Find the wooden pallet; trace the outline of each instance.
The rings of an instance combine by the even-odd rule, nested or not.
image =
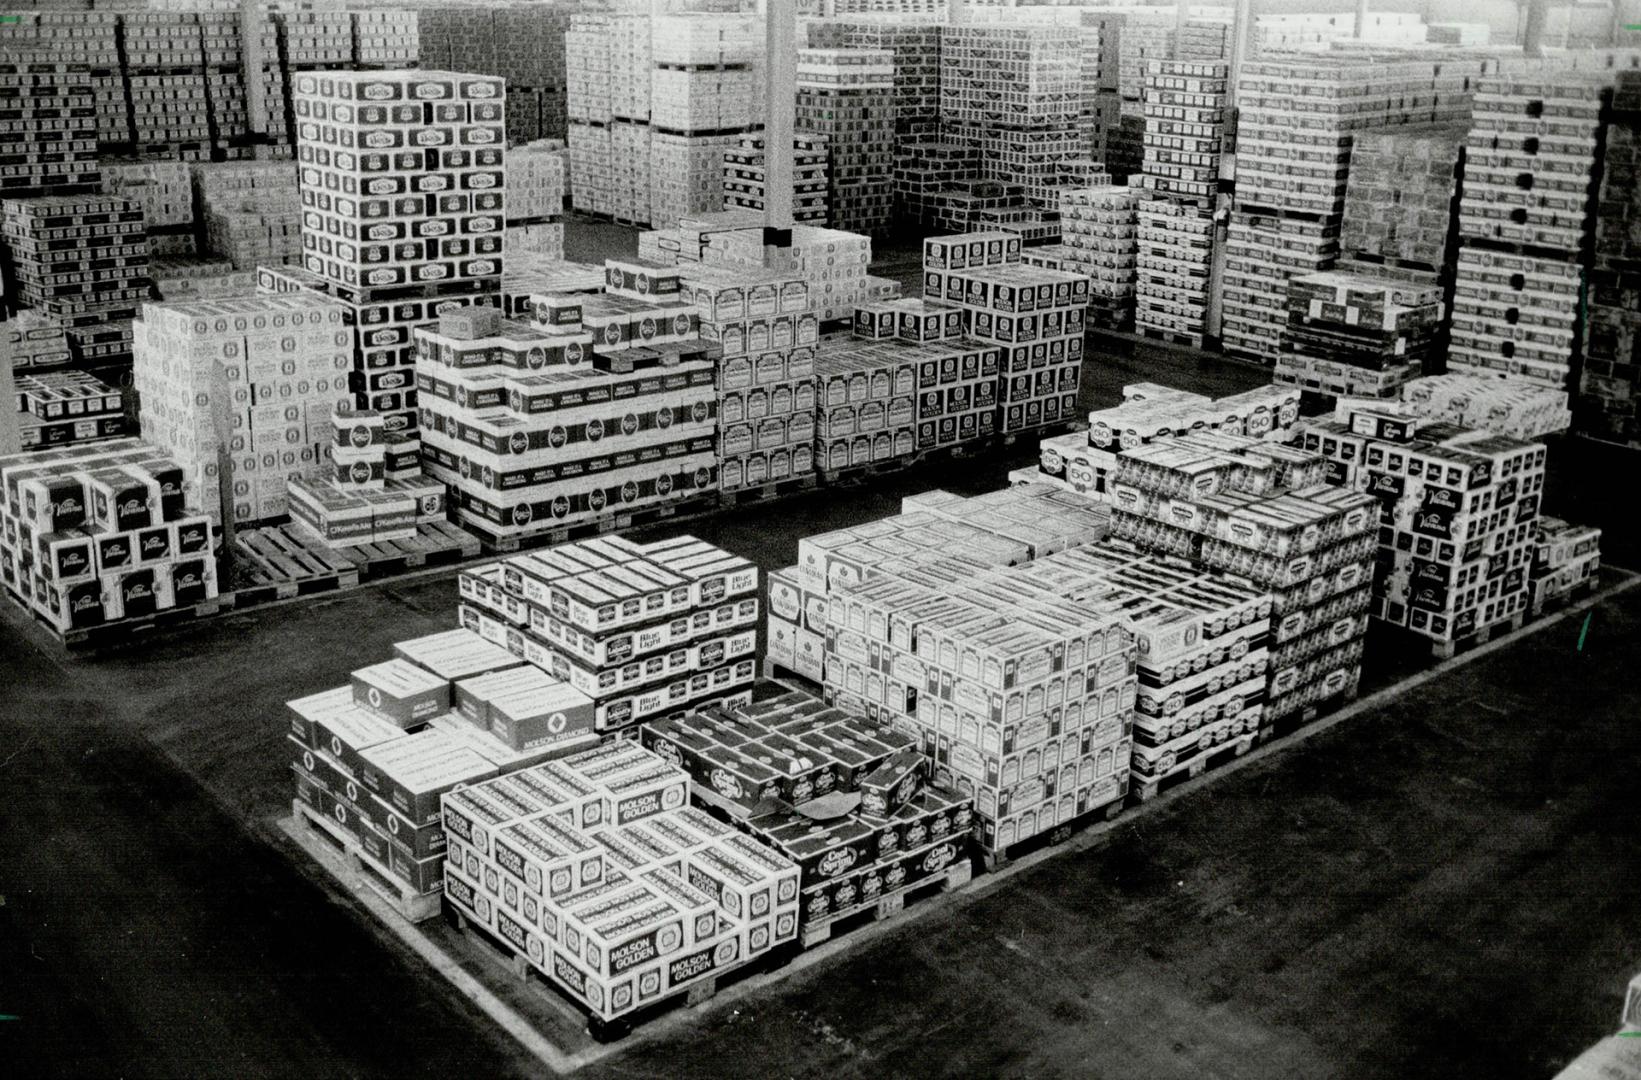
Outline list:
[[[1164,330],[1156,327],[1140,326],[1137,334],[1147,339],[1164,342],[1170,344],[1183,345],[1199,349],[1203,347],[1203,334]]]
[[[762,675],[765,680],[780,684],[786,688],[808,694],[820,699],[824,693],[824,688],[820,683],[774,662],[766,657],[762,667]]]
[[[297,837],[306,851],[351,889],[368,888],[402,918],[411,923],[424,922],[439,916],[441,893],[418,893],[407,883],[396,878],[388,869],[365,853],[356,838],[300,798],[292,801],[293,836]]]
[[[1259,742],[1267,743],[1290,736],[1301,728],[1336,712],[1357,700],[1360,690],[1360,679],[1345,691],[1325,701],[1314,703],[1280,716],[1265,718],[1259,733]]]
[[[984,872],[995,872],[1035,851],[1064,844],[1076,833],[1097,822],[1115,820],[1125,808],[1125,790],[1104,804],[1050,828],[1000,849],[977,847],[975,859]]]
[[[483,552],[499,554],[509,554],[532,548],[549,546],[668,523],[693,520],[714,512],[719,508],[718,493],[712,492],[676,502],[663,504],[623,513],[619,513],[576,524],[556,527],[548,526],[520,534],[500,534],[482,522],[464,520],[459,527],[477,537]]]
[[[122,646],[153,633],[176,628],[235,609],[237,594],[228,592],[194,605],[158,611],[150,615],[113,620],[95,626],[62,631],[17,593],[7,587],[6,592],[10,600],[30,616],[53,638],[69,650],[95,650]]]
[[[1454,656],[1485,644],[1498,634],[1518,631],[1523,625],[1527,614],[1523,611],[1482,627],[1462,637],[1445,640],[1430,640],[1431,655],[1440,660],[1450,659]]]
[[[1224,743],[1196,755],[1189,761],[1178,765],[1166,775],[1155,777],[1142,777],[1131,775],[1129,796],[1135,803],[1144,804],[1162,793],[1247,754],[1260,739],[1256,732],[1245,732],[1232,737]]]
[[[243,560],[250,579],[245,590],[258,590],[255,600],[280,599],[351,588],[367,581],[379,580],[414,570],[454,564],[479,555],[480,541],[471,534],[444,521],[420,525],[414,538],[335,548],[289,524],[268,526],[238,533],[235,538],[236,552]]]
[[[808,473],[803,475],[720,493],[720,503],[725,508],[734,508],[783,498],[815,490],[819,485],[819,479],[816,473]]]
[[[858,486],[877,478],[903,472],[927,459],[923,455],[911,454],[882,461],[833,469],[816,469],[820,482],[828,486]]]
[[[971,862],[961,859],[936,875],[862,905],[803,924],[799,932],[799,944],[802,949],[809,949],[868,924],[892,918],[902,913],[907,905],[964,887],[972,881],[973,869]]]
[[[566,992],[538,969],[512,945],[481,925],[474,916],[446,897],[441,908],[446,920],[476,952],[505,969],[519,982],[556,1005],[566,1007],[586,1020],[588,1033],[596,1042],[607,1043],[617,1041],[627,1036],[638,1026],[678,1007],[700,1007],[713,999],[721,989],[752,975],[778,969],[789,964],[794,951],[788,946],[778,946],[736,966],[713,974],[666,998],[614,1020],[607,1020],[591,1015],[584,1004]]]

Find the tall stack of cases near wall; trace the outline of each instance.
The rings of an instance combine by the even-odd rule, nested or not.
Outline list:
[[[930,19],[884,17],[872,20],[828,19],[808,23],[807,44],[813,49],[886,50],[893,53],[893,97],[896,146],[937,135],[940,111],[941,25]]]
[[[97,159],[97,127],[94,88],[88,68],[85,64],[33,62],[14,58],[17,54],[0,50],[0,115],[4,115],[8,142],[6,160],[0,167],[0,198],[96,191],[100,177]],[[0,44],[11,45],[10,36],[0,36]]]
[[[894,53],[882,50],[850,49],[805,49],[798,52],[796,75],[796,129],[812,133],[824,143],[828,157],[828,224],[835,229],[878,236],[888,229],[892,216],[893,189],[891,171],[894,158]]]
[[[118,35],[119,15],[110,11],[16,11],[0,28],[0,52],[10,64],[50,66],[40,74],[58,74],[50,69],[63,66],[62,74],[79,76],[77,83],[90,87],[95,150],[128,148],[132,139]],[[69,161],[84,160],[77,151],[70,151]],[[34,89],[47,84],[34,83]]]
[[[1444,646],[1504,623],[1519,623],[1527,611],[1536,525],[1543,496],[1546,452],[1542,445],[1441,422],[1413,419],[1363,403],[1342,403],[1333,420],[1307,422],[1295,443],[1328,459],[1329,480],[1340,487],[1369,494],[1379,501],[1378,554],[1374,574],[1372,615],[1392,625],[1403,626]]]
[[[348,308],[355,333],[354,369],[349,378],[355,408],[383,413],[390,431],[413,431],[417,425],[414,329],[435,322],[444,312],[472,305],[499,306],[502,281],[505,163],[502,87],[499,79],[435,71],[340,72],[302,75],[296,79],[295,107],[300,123],[298,150],[303,213],[303,267],[299,270],[259,269],[259,286],[275,291],[313,290],[329,295]],[[341,196],[342,189],[361,191],[359,198]]]
[[[677,271],[611,260],[606,265],[608,285],[604,294],[534,296],[528,322],[502,319],[494,310],[475,308],[442,317],[436,329],[417,329],[417,383],[422,400],[423,446],[428,474],[448,484],[453,518],[503,548],[533,535],[609,519],[710,493],[716,488],[718,411],[714,381],[717,351],[700,336],[700,312],[682,297]]]
[[[107,365],[131,360],[131,323],[137,304],[148,297],[148,253],[141,208],[129,199],[94,194],[38,196],[0,201],[0,235],[10,259],[17,300],[63,328],[73,362]]]
[[[1606,128],[1603,171],[1596,220],[1593,263],[1589,273],[1583,364],[1577,398],[1577,430],[1584,435],[1631,445],[1641,444],[1641,315],[1641,187],[1641,77],[1632,71],[1617,74],[1610,119]]]
[[[0,576],[12,597],[62,634],[204,604],[218,595],[209,521],[186,510],[181,467],[154,448],[131,438],[31,452],[0,459]]]
[[[1067,187],[1060,192],[1061,244],[1022,251],[1022,259],[1028,263],[1080,274],[1090,278],[1089,324],[1106,329],[1125,329],[1134,323],[1139,226],[1136,208],[1138,192],[1125,185],[1104,185],[1092,187]]]
[[[1075,431],[1041,440],[1038,467],[1018,470],[1010,476],[1017,482],[1047,482],[1103,502],[1109,499],[1120,451],[1204,430],[1257,439],[1283,441],[1299,417],[1300,393],[1294,388],[1267,386],[1216,399],[1155,384],[1143,383],[1125,386],[1121,405],[1089,412],[1087,432]]]
[[[800,131],[794,138],[793,169],[793,218],[796,223],[825,225],[829,215],[828,149],[823,139]],[[722,208],[727,211],[744,210],[762,213],[765,208],[766,169],[762,135],[746,135],[733,147],[723,152],[723,193]]]
[[[328,467],[332,410],[351,407],[352,335],[342,303],[310,292],[176,303],[146,304],[137,324],[133,378],[139,397],[143,437],[181,463],[190,508],[221,524],[225,507],[228,520],[246,525],[287,514],[286,481],[292,477],[314,477]]]
[[[1206,330],[1213,256],[1214,216],[1228,79],[1226,64],[1151,60],[1146,66],[1144,160],[1135,185],[1150,194],[1136,203],[1138,222],[1135,323],[1138,332],[1200,347]]]
[[[1122,451],[1111,487],[1113,535],[1142,549],[1179,558],[1225,573],[1271,595],[1272,628],[1265,719],[1273,723],[1308,717],[1325,704],[1354,694],[1358,686],[1373,580],[1377,502],[1371,495],[1328,485],[1329,462],[1320,455],[1224,433],[1203,431]]]
[[[809,283],[795,273],[754,267],[698,265],[678,268],[682,298],[698,316],[701,336],[716,346],[717,485],[724,493],[811,478],[815,470],[816,355],[820,324],[811,307]]]
[[[756,27],[751,17],[735,14],[689,13],[663,16],[590,14],[575,16],[566,37],[568,128],[572,198],[576,209],[632,223],[668,226],[687,215],[717,210],[721,204],[722,152],[759,125],[761,88],[754,66],[759,53]]]
[[[510,143],[529,142],[540,138],[565,139],[566,131],[567,58],[565,38],[573,15],[584,5],[561,2],[550,4],[497,2],[469,5],[427,2],[408,4],[417,14],[421,66],[499,76],[505,81],[508,134]]]
[[[31,373],[19,371],[15,376],[20,442],[23,450],[84,444],[119,436],[124,431],[124,412],[121,392],[87,373],[74,371]]]
[[[1066,163],[1087,157],[1081,131],[1080,42],[1077,28],[1041,25],[965,25],[942,27],[940,107],[941,139],[974,147],[980,155],[981,178],[1019,186],[1026,198],[1040,208],[1055,209]]]
[[[510,270],[525,262],[558,263],[564,258],[564,230],[563,217],[567,195],[568,152],[560,141],[543,139],[509,147],[505,160],[505,246]]]
[[[1491,61],[1447,57],[1437,60],[1399,59],[1392,63],[1364,56],[1317,55],[1300,58],[1269,58],[1242,64],[1237,95],[1237,194],[1228,229],[1224,276],[1222,342],[1227,353],[1272,364],[1281,352],[1281,332],[1286,323],[1287,279],[1332,268],[1340,255],[1340,224],[1345,209],[1346,183],[1355,135],[1362,130],[1467,119],[1475,81]],[[1295,114],[1311,117],[1303,128],[1294,125]]]
[[[1599,77],[1550,70],[1487,79],[1479,87],[1465,158],[1459,221],[1461,244],[1452,310],[1448,368],[1529,380],[1568,391],[1579,355],[1585,287],[1583,265],[1592,225],[1592,188],[1606,83]]]
[[[973,233],[957,236],[928,238],[924,244],[924,298],[957,306],[964,311],[966,337],[1002,349],[998,396],[998,430],[1005,435],[1070,421],[1076,414],[1090,281],[1083,275],[1022,265],[1019,260],[1019,237],[1008,233]]]

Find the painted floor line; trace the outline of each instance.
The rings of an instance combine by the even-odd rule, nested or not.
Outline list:
[[[1641,585],[1641,575],[1619,569],[1625,579],[1577,603],[1366,696],[1276,742],[1259,746],[1245,755],[1124,812],[1115,821],[1094,823],[1061,844],[1035,851],[994,872],[976,877],[970,886],[911,905],[892,918],[868,924],[848,934],[801,953],[782,969],[742,980],[698,1006],[684,1006],[665,1013],[619,1042],[568,1053],[552,1043],[516,1010],[496,996],[411,923],[407,923],[369,890],[351,890],[379,921],[548,1068],[563,1075],[665,1035],[701,1016],[782,982],[837,955],[936,914],[968,904],[1046,860],[1071,851],[1085,851],[1103,841],[1110,833],[1255,763],[1292,748],[1321,733],[1482,658],[1554,626]],[[278,827],[301,846],[286,819]]]

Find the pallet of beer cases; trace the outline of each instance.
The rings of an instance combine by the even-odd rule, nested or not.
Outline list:
[[[1430,640],[1434,654],[1446,658],[1465,641],[1485,642],[1498,628],[1519,628],[1529,605],[1528,582],[1534,559],[1534,534],[1543,496],[1546,450],[1541,444],[1406,416],[1365,403],[1342,405],[1333,420],[1308,421],[1296,436],[1296,445],[1327,460],[1330,483],[1372,496],[1378,503],[1378,556],[1374,566],[1372,615],[1391,625],[1405,627]]]
[[[500,948],[520,972],[535,971],[587,1015],[589,1032],[599,1042],[623,1037],[635,1024],[683,1001],[698,1003],[711,997],[723,980],[759,970],[781,959],[799,931],[800,866],[778,849],[689,805],[693,782],[688,772],[632,741],[618,741],[462,789],[444,796],[444,899],[456,923]]]
[[[888,725],[834,708],[806,693],[794,691],[746,707],[703,709],[644,723],[640,737],[644,746],[687,772],[695,799],[799,868],[797,920],[799,946],[809,949],[859,923],[893,916],[911,899],[960,887],[971,879],[968,839],[972,821],[972,798],[929,781],[930,763],[915,737]]]
[[[595,730],[605,735],[629,729],[644,719],[712,700],[748,701],[756,672],[755,656],[759,609],[758,572],[752,563],[687,536],[644,544],[613,536],[575,542],[460,572],[461,623],[592,697]]]
[[[1124,388],[1124,401],[1116,406],[1089,412],[1087,432],[1072,432],[1041,440],[1039,463],[1030,478],[1104,501],[1109,499],[1109,486],[1121,450],[1169,439],[1203,429],[1267,440],[1285,441],[1299,416],[1300,393],[1293,387],[1265,386],[1218,399],[1154,384],[1131,384]]]
[[[1202,431],[1122,451],[1110,486],[1113,535],[1144,550],[1174,556],[1238,578],[1272,596],[1270,663],[1266,702],[1266,723],[1282,727],[1314,718],[1324,706],[1355,697],[1372,594],[1378,508],[1375,496],[1329,485],[1330,462],[1320,454],[1216,431]]]
[[[1434,354],[1442,312],[1442,290],[1434,274],[1393,270],[1355,263],[1349,268],[1291,277],[1287,285],[1287,323],[1282,331],[1281,350],[1274,367],[1274,381],[1331,397],[1393,398],[1403,386],[1422,375],[1426,360]]]
[[[1401,387],[1401,405],[1415,415],[1522,439],[1535,439],[1567,430],[1572,420],[1566,390],[1516,379],[1500,379],[1458,371],[1416,379]]]
[[[512,551],[526,540],[566,538],[573,527],[601,531],[628,526],[641,516],[669,516],[685,503],[703,508],[716,493],[718,416],[716,349],[701,337],[698,307],[682,298],[677,270],[609,260],[604,293],[533,296],[529,321],[503,319],[494,309],[472,307],[441,317],[436,329],[417,329],[417,389],[422,401],[422,443],[426,473],[448,485],[453,519],[480,537],[491,550]]]
[[[216,568],[209,520],[189,512],[184,500],[182,467],[152,446],[134,439],[118,439],[84,446],[29,452],[0,459],[0,574],[9,595],[69,646],[116,640],[154,624],[212,614],[218,610]]]
[[[1002,231],[927,238],[924,243],[923,296],[962,308],[966,337],[1001,348],[998,400],[998,431],[1005,436],[1075,420],[1090,283],[1086,276],[1024,265],[1020,262],[1019,237]]]
[[[1592,593],[1599,582],[1601,529],[1591,526],[1574,524],[1542,514],[1536,521],[1533,533],[1533,561],[1529,579],[1530,614],[1536,618],[1551,606]]]

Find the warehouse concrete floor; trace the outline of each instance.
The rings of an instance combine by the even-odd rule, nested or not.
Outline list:
[[[1597,606],[1580,648],[1581,619],[1567,620],[1119,827],[1091,849],[1066,853],[755,994],[673,1025],[584,1070],[596,1076],[1050,1076],[1506,1080],[1544,1077],[1613,1026],[1624,983],[1641,957],[1641,821],[1634,812],[1634,763],[1641,754],[1641,686],[1630,673],[1641,648],[1641,588]],[[384,656],[391,642],[452,625],[455,585],[443,575],[217,620],[130,652],[68,661],[0,608],[0,969],[0,1033],[0,1060],[21,1076],[302,1076],[541,1075],[541,1066],[289,848],[271,823],[289,806],[281,701],[341,683],[350,669]],[[899,496],[936,485],[967,493],[989,490],[1035,453],[1026,445],[1005,454],[693,523],[689,530],[775,567],[792,562],[798,536],[897,511]],[[1084,404],[1112,404],[1122,383],[1144,378],[1221,395],[1264,382],[1259,372],[1144,345],[1086,366]],[[1635,459],[1571,443],[1553,448],[1550,510],[1614,527],[1624,512],[1603,485]],[[1371,687],[1419,667],[1416,649],[1379,635],[1370,646]],[[1621,531],[1603,544],[1608,561],[1636,568],[1638,533]]]

